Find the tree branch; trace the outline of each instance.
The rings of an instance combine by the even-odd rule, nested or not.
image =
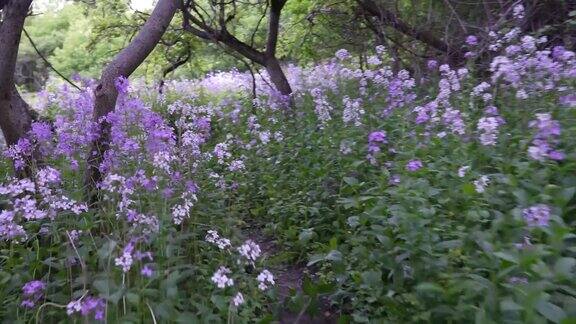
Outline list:
[[[453,49],[444,41],[440,39],[427,30],[421,30],[411,26],[402,20],[392,12],[378,5],[372,0],[357,0],[357,2],[361,8],[371,15],[378,18],[383,24],[393,28],[400,32],[417,40],[435,49],[440,52],[445,53],[452,61],[459,62],[464,57],[460,52]]]
[[[23,30],[24,34],[28,40],[35,51],[50,69],[52,70],[59,76],[64,80],[75,88],[80,91],[82,91],[82,89],[74,83],[53,67],[53,66],[45,57],[39,50],[29,34],[28,33],[24,27]]]

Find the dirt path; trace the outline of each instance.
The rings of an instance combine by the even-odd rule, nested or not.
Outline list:
[[[275,277],[280,297],[280,304],[288,305],[291,290],[295,290],[298,293],[302,293],[302,286],[304,278],[311,275],[313,276],[313,272],[303,264],[288,265],[284,264],[280,264],[275,266],[271,269]],[[320,302],[321,306],[320,315],[312,317],[303,310],[299,312],[294,312],[288,309],[283,310],[279,315],[278,321],[282,324],[328,324],[337,323],[337,316],[331,310],[326,300]],[[254,226],[244,231],[250,239],[259,244],[263,254],[269,258],[277,253],[279,249],[272,238],[264,235],[258,226]]]

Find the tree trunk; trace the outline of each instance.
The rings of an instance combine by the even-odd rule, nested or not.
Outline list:
[[[19,139],[25,136],[30,129],[32,121],[36,116],[25,101],[20,96],[15,86],[15,79],[14,75],[20,41],[25,19],[26,19],[30,6],[32,0],[14,0],[3,2],[3,20],[0,25],[0,126],[7,145],[12,145],[17,144]],[[29,174],[29,170],[26,172],[16,172],[18,176],[25,176]]]
[[[286,97],[292,94],[292,89],[286,76],[276,56],[276,52],[279,34],[281,13],[287,1],[288,0],[270,0],[270,10],[268,20],[268,32],[265,51],[261,51],[248,44],[243,42],[227,31],[225,18],[220,14],[220,28],[216,29],[205,23],[205,19],[201,17],[196,17],[190,12],[186,8],[182,8],[184,17],[183,24],[183,29],[205,40],[222,43],[231,49],[252,61],[264,67],[268,73],[271,81],[279,92]],[[293,106],[293,98],[290,97],[290,106]],[[222,14],[224,3],[220,3]]]
[[[277,89],[282,95],[287,96],[292,93],[292,89],[289,82],[276,57],[269,57],[265,62],[265,68],[269,75],[270,79]]]
[[[20,138],[24,137],[31,127],[31,123],[37,118],[36,114],[32,111],[28,104],[22,99],[14,85],[13,87],[8,100],[0,99],[0,109],[2,117],[0,120],[0,125],[7,145],[12,145],[16,144]]]
[[[94,121],[99,123],[99,138],[92,143],[91,153],[88,158],[85,183],[89,199],[93,204],[98,199],[94,191],[96,185],[103,179],[99,168],[103,160],[104,153],[108,149],[110,138],[110,125],[101,119],[115,109],[118,93],[114,82],[121,76],[128,78],[153,50],[167,29],[180,4],[179,0],[159,0],[150,16],[131,43],[118,54],[104,69],[100,80],[95,90],[95,100],[93,116]]]

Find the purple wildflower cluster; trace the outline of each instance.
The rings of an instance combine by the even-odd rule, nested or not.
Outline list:
[[[371,164],[375,165],[377,162],[376,157],[381,151],[381,145],[387,143],[387,136],[385,131],[374,131],[368,135],[368,153],[367,157]]]
[[[72,315],[78,313],[85,317],[93,316],[94,320],[99,321],[104,320],[105,313],[106,303],[104,299],[91,296],[85,296],[85,297],[69,302],[66,308],[68,315]]]
[[[136,250],[136,246],[139,240],[133,239],[124,248],[121,255],[114,260],[116,266],[120,268],[125,273],[129,272],[133,265],[135,261],[142,262],[147,261],[152,262],[153,260],[152,252],[143,252],[139,250]],[[152,276],[152,269],[150,264],[144,264],[141,270],[141,274],[147,277]]]
[[[329,102],[327,97],[324,93],[320,88],[316,88],[309,91],[314,101],[315,105],[315,111],[318,119],[320,123],[320,128],[324,128],[328,122],[332,119],[331,112],[333,109]]]
[[[23,295],[23,299],[21,305],[26,308],[35,308],[36,304],[43,296],[46,288],[46,284],[42,281],[38,280],[34,280],[26,283],[22,288]]]
[[[7,241],[21,241],[26,239],[27,235],[25,228],[26,223],[31,222],[38,222],[46,219],[52,220],[58,215],[63,212],[69,212],[78,215],[87,210],[87,206],[83,203],[79,203],[63,195],[61,186],[60,172],[49,166],[38,171],[33,179],[13,179],[4,185],[0,185],[0,195],[9,197],[8,203],[9,207],[0,212],[0,240]]]
[[[410,160],[406,165],[406,170],[410,172],[415,172],[423,168],[423,164],[421,160],[413,159],[415,160]]]
[[[452,106],[451,99],[462,90],[461,82],[468,76],[468,69],[453,70],[447,65],[441,65],[439,69],[441,77],[438,84],[439,90],[438,94],[435,99],[426,103],[421,106],[416,106],[413,110],[416,114],[416,123],[424,125],[430,131],[438,127],[442,128],[438,132],[438,137],[445,137],[446,131],[459,136],[465,135],[465,123],[462,112],[456,108]]]
[[[344,108],[342,117],[344,124],[352,124],[357,127],[362,125],[362,116],[366,113],[362,107],[362,99],[350,99],[349,97],[345,96],[343,99]]]
[[[548,113],[536,113],[536,119],[530,122],[529,126],[537,130],[537,132],[533,139],[532,144],[528,149],[528,153],[531,158],[538,161],[544,161],[548,159],[555,160],[563,160],[565,157],[564,153],[554,148],[559,138],[561,131],[560,123],[552,118],[552,116]]]
[[[552,49],[538,49],[539,45],[547,42],[546,38],[535,38],[531,36],[520,36],[519,29],[515,29],[502,36],[495,36],[497,40],[495,44],[508,45],[504,50],[505,54],[495,57],[491,64],[492,82],[501,81],[503,85],[515,90],[516,97],[522,100],[532,97],[539,97],[562,87],[563,80],[576,77],[576,61],[574,52],[568,51],[563,46],[558,46]],[[494,50],[498,50],[500,46],[495,46]]]
[[[543,204],[538,204],[525,209],[521,212],[527,224],[531,227],[544,227],[548,226],[550,219],[551,214],[551,210],[550,206]]]

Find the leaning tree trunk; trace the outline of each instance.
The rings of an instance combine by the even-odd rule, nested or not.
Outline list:
[[[288,80],[277,58],[275,57],[271,57],[266,59],[265,64],[265,68],[269,76],[271,81],[280,93],[285,96],[292,94],[292,89]]]
[[[99,136],[92,144],[91,153],[88,158],[88,163],[85,180],[86,189],[91,203],[95,203],[98,198],[95,191],[96,186],[102,179],[100,168],[104,154],[109,147],[110,135],[110,125],[102,118],[115,109],[118,93],[114,82],[120,77],[129,77],[151,52],[164,34],[180,4],[180,0],[159,0],[150,16],[131,43],[118,54],[104,69],[100,80],[95,90],[95,99],[93,119],[99,125]]]
[[[7,145],[12,145],[17,144],[19,139],[25,136],[30,129],[35,115],[26,102],[22,99],[15,86],[15,80],[14,75],[20,41],[23,28],[30,6],[32,0],[12,0],[3,2],[0,8],[3,12],[3,19],[0,25],[0,126]],[[18,176],[28,176],[30,171],[27,167],[23,172],[16,172]]]

